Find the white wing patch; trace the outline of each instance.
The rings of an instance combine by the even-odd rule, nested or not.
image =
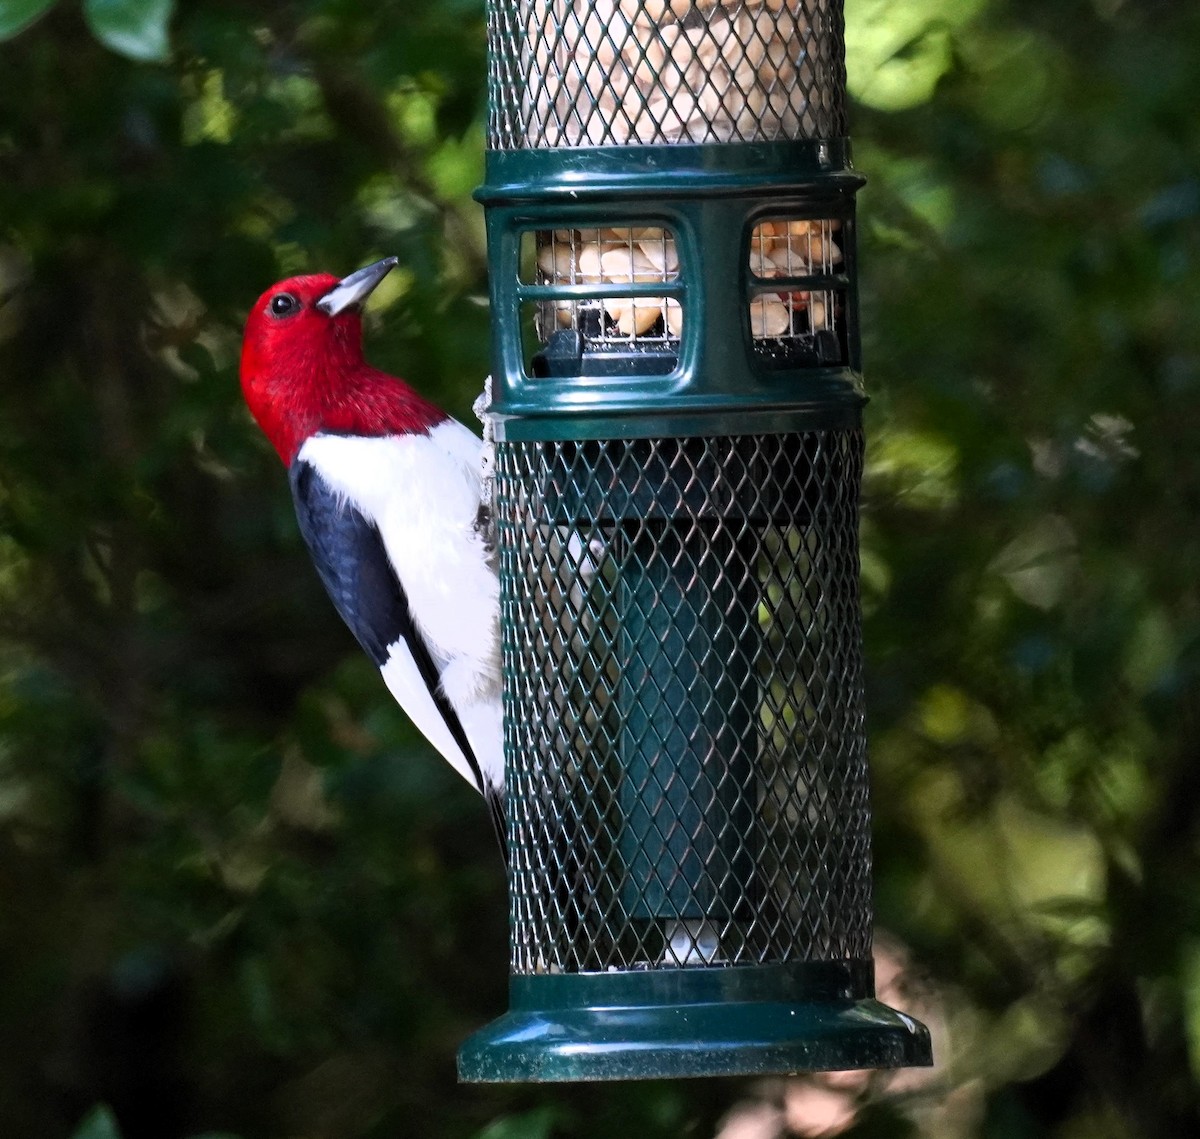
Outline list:
[[[455,741],[441,713],[431,695],[406,643],[402,640],[392,644],[390,655],[380,671],[387,688],[418,729],[461,775],[474,786],[476,781],[467,759]]]
[[[376,437],[317,435],[306,441],[297,457],[313,465],[327,484],[377,527],[390,562],[407,597],[412,618],[442,679],[441,689],[458,715],[487,784],[503,788],[503,759],[498,616],[498,580],[481,537],[474,528],[481,497],[480,439],[454,420],[446,420],[426,434]],[[407,645],[397,641],[381,671],[388,688],[421,731],[460,773],[475,783],[465,756],[455,743],[417,669]]]

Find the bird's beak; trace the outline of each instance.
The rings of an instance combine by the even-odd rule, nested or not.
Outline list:
[[[335,316],[362,303],[378,285],[391,269],[398,264],[398,258],[393,256],[382,259],[347,276],[316,302],[316,307],[330,316]]]

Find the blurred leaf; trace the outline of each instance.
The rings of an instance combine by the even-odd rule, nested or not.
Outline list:
[[[1005,1081],[1023,1081],[1031,1079],[1044,1072],[1060,1058],[1068,1041],[1069,1019],[1060,1007],[1037,996],[1031,996],[1008,1006],[999,1017],[989,1023],[983,1048],[988,1068],[996,1077]]]
[[[1147,692],[1169,680],[1178,652],[1173,624],[1166,613],[1159,609],[1151,609],[1139,619],[1130,633],[1123,674],[1137,692]]]
[[[846,45],[849,88],[866,105],[893,111],[913,107],[928,100],[938,80],[947,71],[952,59],[950,29],[972,19],[985,0],[864,0],[847,6]]]
[[[31,24],[54,4],[57,0],[0,0],[0,42],[11,38],[18,34]]]
[[[950,505],[957,497],[956,479],[959,454],[952,442],[932,432],[917,432],[889,426],[875,434],[868,454],[866,475],[868,491],[885,490],[903,497],[904,505],[917,509],[939,509]]]
[[[1040,519],[1002,549],[989,564],[989,570],[1003,577],[1015,594],[1028,604],[1040,609],[1049,609],[1061,602],[1078,574],[1080,563],[1077,538],[1069,522],[1060,516],[1049,515]]]
[[[945,745],[961,744],[966,742],[987,743],[995,739],[997,734],[995,724],[986,708],[971,700],[966,693],[949,685],[942,684],[931,687],[923,696],[918,707],[919,724],[923,733],[938,744]]]
[[[1192,1074],[1200,1080],[1200,941],[1193,940],[1185,944],[1182,956],[1182,971],[1181,980],[1183,989],[1185,1022],[1188,1051]]]
[[[84,1119],[72,1136],[72,1139],[122,1139],[115,1117],[108,1107],[101,1105],[94,1108]]]
[[[103,44],[119,54],[138,61],[164,61],[169,55],[168,25],[174,9],[174,0],[83,0],[84,17],[92,31]]]
[[[476,1134],[475,1139],[549,1139],[559,1114],[555,1107],[549,1106],[495,1120]]]

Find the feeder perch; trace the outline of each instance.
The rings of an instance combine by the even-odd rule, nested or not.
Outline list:
[[[869,817],[858,584],[858,499],[863,450],[855,256],[854,175],[845,134],[841,0],[489,0],[490,139],[484,188],[494,323],[493,396],[510,851],[511,1011],[463,1044],[458,1067],[465,1081],[542,1081],[751,1074],[929,1064],[927,1029],[874,1000]]]

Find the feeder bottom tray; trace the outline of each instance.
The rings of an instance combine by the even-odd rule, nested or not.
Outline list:
[[[511,1011],[468,1039],[458,1053],[459,1077],[469,1082],[554,1082],[781,1074],[794,1072],[926,1066],[933,1063],[928,1030],[914,1019],[860,994],[871,991],[872,962],[810,962],[797,965],[678,969],[623,973],[563,974],[512,977]]]

